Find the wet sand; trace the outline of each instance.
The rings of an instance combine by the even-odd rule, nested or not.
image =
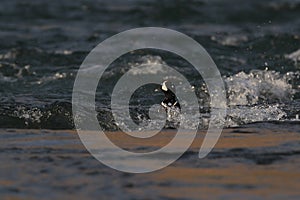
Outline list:
[[[143,174],[132,174],[120,172],[107,167],[92,157],[81,143],[75,131],[69,131],[5,129],[0,129],[0,141],[1,145],[0,154],[1,163],[0,168],[0,199],[147,199],[278,199],[300,199],[300,138],[299,123],[292,123],[287,125],[265,124],[256,124],[238,128],[224,129],[221,138],[212,152],[204,159],[198,159],[197,154],[205,133],[200,131],[188,151],[182,155],[180,159],[166,168],[155,172]],[[135,151],[137,145],[143,149],[149,149],[158,148],[171,140],[174,135],[174,131],[166,130],[160,136],[142,144],[138,144],[119,132],[107,133],[113,141],[124,148]]]

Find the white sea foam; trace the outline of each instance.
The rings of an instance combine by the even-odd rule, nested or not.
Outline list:
[[[298,63],[300,60],[300,49],[298,49],[298,50],[293,52],[289,54],[286,54],[285,57],[292,60],[296,63]]]
[[[291,84],[290,85],[283,74],[282,76],[279,72],[264,70],[253,70],[248,74],[244,72],[240,72],[232,76],[226,77],[224,79],[227,87],[228,103],[230,105],[254,105],[260,103],[285,102],[289,100],[293,97],[294,91]]]
[[[154,74],[162,73],[166,73],[163,68],[166,64],[162,59],[160,56],[145,56],[141,57],[141,63],[135,63],[131,65],[131,70],[128,72],[131,73],[133,75]]]

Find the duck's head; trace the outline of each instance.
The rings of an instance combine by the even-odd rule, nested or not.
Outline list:
[[[161,89],[164,93],[169,92],[175,93],[175,87],[173,83],[172,85],[172,83],[168,81],[164,81],[161,85]]]

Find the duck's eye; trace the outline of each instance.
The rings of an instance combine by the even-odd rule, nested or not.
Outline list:
[[[168,106],[172,106],[172,105],[169,101]]]

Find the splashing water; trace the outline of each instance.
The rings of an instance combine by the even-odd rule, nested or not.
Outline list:
[[[262,121],[295,120],[295,116],[300,115],[298,102],[300,85],[300,72],[287,72],[283,74],[273,70],[253,70],[248,73],[241,71],[230,76],[223,77],[227,92],[228,106],[227,120],[225,123],[227,127]],[[22,123],[25,128],[72,128],[73,126],[70,106],[67,95],[64,101],[57,102],[62,96],[53,95],[48,98],[50,104],[46,105],[37,97],[32,99],[26,94],[16,96],[10,95],[0,98],[3,106],[0,109],[1,113],[0,117],[4,123],[0,126],[16,127],[16,124]],[[184,91],[194,91],[199,98],[200,112],[200,118],[193,117],[186,119],[171,112],[166,113],[167,119],[167,123],[165,127],[174,128],[178,126],[177,122],[180,121],[187,125],[186,129],[199,123],[199,128],[205,128],[208,126],[210,117],[209,98],[209,93],[200,75],[196,80],[194,74],[190,73],[189,69],[172,64],[172,67],[187,72],[186,77],[192,77],[192,87],[184,85],[174,77],[170,77],[161,66],[164,65],[169,65],[161,56],[144,55],[137,58],[135,62],[127,62],[127,65],[123,65],[117,66],[109,71],[105,72],[106,80],[119,78],[121,72],[131,69],[130,73],[135,76],[151,73],[152,74],[163,74],[166,80],[171,80],[176,82],[176,87]],[[3,90],[5,91],[16,84],[16,88],[22,87],[25,80],[29,83],[25,90],[29,94],[31,86],[39,86],[35,89],[44,93],[52,90],[59,91],[65,91],[60,85],[74,78],[74,71],[67,71],[48,73],[44,75],[39,74],[37,69],[27,65],[23,67],[2,62],[0,69],[0,80],[3,84]],[[161,125],[160,121],[151,120],[149,116],[149,107],[154,104],[159,104],[163,99],[163,94],[158,90],[152,87],[139,90],[139,99],[131,106],[134,118],[137,123],[143,123],[150,129],[155,129]],[[110,102],[110,96],[104,97],[107,91],[100,93],[101,99],[96,101],[99,124],[106,130],[119,130],[110,110],[109,104],[101,102]],[[192,111],[199,108],[185,108]],[[183,106],[188,105],[184,102],[179,103]],[[28,104],[29,101],[34,102],[33,105]],[[124,120],[129,116],[123,116]],[[55,126],[50,124],[55,122]]]
[[[288,83],[285,76],[282,76],[279,72],[263,70],[252,70],[248,75],[244,72],[239,72],[239,73],[224,79],[227,87],[228,101],[228,105],[252,105],[264,103],[284,102],[292,100],[293,94],[296,92],[292,89],[292,85]]]

